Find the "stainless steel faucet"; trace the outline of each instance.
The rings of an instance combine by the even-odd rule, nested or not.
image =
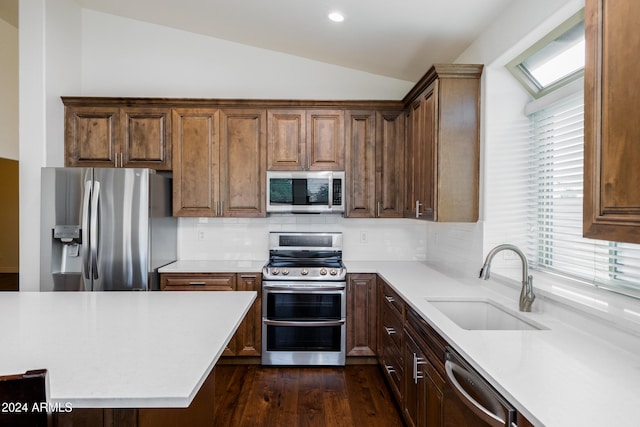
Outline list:
[[[495,247],[489,252],[481,269],[479,277],[488,280],[490,276],[490,265],[493,258],[497,253],[506,250],[510,250],[516,253],[522,260],[522,287],[519,302],[519,310],[525,312],[530,312],[532,303],[535,299],[535,295],[533,291],[533,277],[528,274],[528,263],[525,255],[519,248],[514,245],[508,244],[503,244]]]

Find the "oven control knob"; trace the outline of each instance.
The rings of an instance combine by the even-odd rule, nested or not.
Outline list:
[[[334,276],[337,275],[337,270],[332,268],[329,272],[330,274],[330,275]]]
[[[309,271],[308,273],[308,270],[303,268],[301,271],[301,275],[305,276],[308,275]]]
[[[289,274],[289,270],[286,268],[285,267],[282,271],[283,276],[284,275],[288,275]]]
[[[327,272],[326,268],[321,268],[319,272],[321,276],[322,274],[323,276],[327,274]]]
[[[273,268],[271,271],[272,274],[274,275],[278,275],[280,272],[278,268]]]

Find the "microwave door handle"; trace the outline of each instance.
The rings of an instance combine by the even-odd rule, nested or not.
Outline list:
[[[329,182],[328,187],[329,185],[328,192],[328,208],[331,209],[332,209],[333,196],[333,187],[334,181],[333,183],[333,178],[332,173],[329,178]]]

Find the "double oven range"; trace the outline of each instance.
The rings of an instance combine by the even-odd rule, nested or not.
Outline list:
[[[262,365],[345,365],[346,326],[346,270],[342,261],[342,233],[293,233],[271,232],[269,238],[269,263],[263,267],[262,296]]]

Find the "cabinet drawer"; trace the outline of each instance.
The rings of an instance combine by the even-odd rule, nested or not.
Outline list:
[[[404,314],[404,303],[401,297],[387,284],[383,282],[384,284],[382,288],[382,301],[383,307],[388,307],[392,309],[399,315],[402,321]]]
[[[403,370],[403,358],[399,348],[394,345],[388,337],[383,337],[382,367],[386,375],[389,379],[397,399],[400,401],[401,397]]]
[[[403,322],[394,309],[384,306],[382,312],[382,328],[381,333],[383,337],[388,338],[397,348],[402,348]]]
[[[214,274],[161,274],[161,290],[166,291],[236,291],[236,274],[216,273]]]

